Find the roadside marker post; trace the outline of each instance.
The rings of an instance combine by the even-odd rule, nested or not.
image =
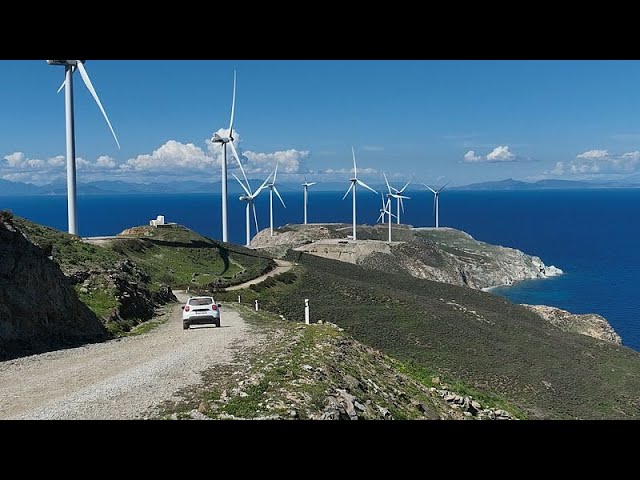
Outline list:
[[[238,303],[241,303],[241,297],[242,296],[238,295]]]
[[[305,322],[307,325],[310,324],[310,318],[309,303],[309,299],[305,299]]]
[[[258,311],[259,309],[258,305],[258,301],[256,298],[255,303],[255,310]]]

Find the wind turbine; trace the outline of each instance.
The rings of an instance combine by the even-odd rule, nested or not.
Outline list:
[[[423,185],[433,192],[434,196],[434,202],[435,222],[435,228],[439,228],[439,209],[438,211],[439,197],[440,193],[445,189],[449,182],[447,182],[447,183],[437,190],[435,190],[429,186],[423,183],[422,185]]]
[[[358,184],[376,194],[378,193],[373,189],[357,178],[357,171],[355,151],[353,145],[352,149],[354,168],[354,177],[350,179],[351,184],[349,188],[343,197],[342,201],[345,199],[351,190],[353,190],[353,240],[357,240],[356,233],[356,185]]]
[[[307,222],[307,214],[308,192],[308,187],[315,185],[318,182],[308,182],[305,175],[305,182],[306,183],[302,184],[304,192],[304,223],[306,226]]]
[[[227,144],[229,144],[242,172],[244,179],[248,182],[247,178],[241,163],[240,158],[234,145],[233,128],[235,106],[236,88],[236,72],[234,69],[234,74],[233,91],[231,113],[228,135],[227,137],[222,137],[216,132],[211,139],[211,142],[220,144],[223,150],[222,172],[221,177],[222,213],[222,241],[227,242],[228,238],[227,209]]]
[[[250,209],[252,206],[256,229],[256,233],[258,233],[259,229],[254,202],[255,199],[268,183],[268,182],[271,177],[271,173],[259,188],[253,194],[251,191],[251,187],[248,181],[246,186],[241,182],[235,174],[232,174],[244,190],[246,194],[239,197],[240,200],[247,202],[246,207],[246,246],[249,247],[251,238],[250,231]]]
[[[95,100],[109,127],[119,149],[120,145],[114,130],[86,71],[83,64],[85,60],[47,60],[48,65],[61,65],[65,66],[65,80],[58,90],[59,93],[65,87],[65,109],[67,177],[68,217],[68,233],[78,235],[77,209],[76,172],[75,143],[74,118],[73,93],[73,74],[76,69],[79,71],[85,85]]]
[[[402,212],[404,212],[403,199],[410,199],[410,197],[401,195],[410,183],[411,182],[407,182],[402,189],[397,189],[391,186],[390,185],[387,178],[385,173],[383,171],[383,175],[388,189],[389,195],[397,200],[397,224],[400,224],[400,211],[402,207]]]
[[[391,212],[391,198],[393,195],[389,193],[388,195],[387,193],[387,201],[385,205],[384,206],[384,211],[388,216],[388,242],[391,243],[392,239],[391,235],[392,229],[391,230],[392,223],[392,219],[395,215],[394,216]]]
[[[273,181],[270,183],[268,185],[270,192],[270,235],[273,236],[273,196],[274,190],[278,197],[285,208],[287,208],[282,198],[275,185],[277,173],[278,165],[278,161],[276,164],[275,170],[273,174]]]
[[[384,195],[380,192],[381,198],[381,206],[380,211],[379,209],[380,214],[377,220],[377,223],[381,223],[381,224],[385,223],[385,214],[387,213],[386,204],[384,199]]]

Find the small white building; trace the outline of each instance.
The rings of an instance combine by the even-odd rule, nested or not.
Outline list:
[[[164,227],[172,228],[178,225],[174,222],[165,222],[165,217],[162,215],[158,215],[156,219],[152,219],[149,223],[151,227],[152,226],[157,228],[161,227],[166,228]]]
[[[162,215],[158,215],[156,219],[153,219],[149,221],[150,225],[156,227],[165,225],[165,217]]]

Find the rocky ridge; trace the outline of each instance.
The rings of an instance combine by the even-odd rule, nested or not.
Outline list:
[[[61,347],[103,340],[109,336],[99,318],[80,301],[76,293],[59,267],[42,249],[30,242],[22,232],[13,225],[12,215],[3,211],[0,215],[0,358],[9,358],[13,356],[39,352]]]

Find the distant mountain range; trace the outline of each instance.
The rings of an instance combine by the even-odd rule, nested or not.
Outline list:
[[[164,183],[151,183],[147,184],[118,181],[96,181],[85,183],[78,183],[77,192],[82,195],[139,194],[221,193],[221,182],[181,181],[176,181]],[[449,190],[468,191],[507,191],[563,189],[610,188],[640,188],[640,175],[633,175],[620,180],[584,181],[558,180],[551,179],[534,182],[526,182],[509,178],[505,180],[476,183],[464,186],[452,186]],[[0,196],[45,195],[66,195],[66,183],[58,181],[53,183],[41,186],[20,182],[14,182],[0,179]],[[320,182],[312,188],[317,191],[345,191],[348,187],[348,181],[340,182]],[[278,183],[278,188],[280,192],[302,191],[300,183]],[[228,185],[228,193],[241,193],[241,187],[233,180]],[[373,187],[383,192],[386,188],[384,184],[369,183]],[[263,180],[252,179],[251,184],[255,190]]]

